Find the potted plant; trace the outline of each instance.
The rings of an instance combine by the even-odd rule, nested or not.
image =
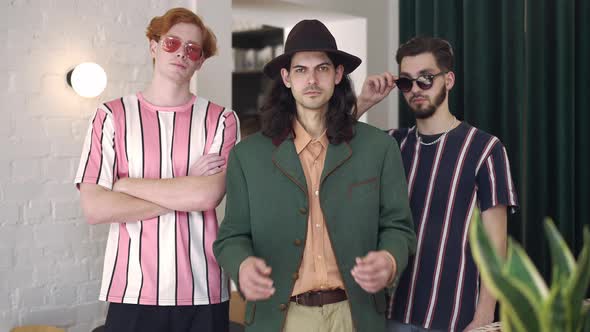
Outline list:
[[[479,212],[475,210],[469,236],[472,252],[482,280],[500,304],[500,319],[503,332],[552,332],[561,331],[566,332],[583,331],[588,315],[588,307],[583,305],[590,278],[590,232],[585,227],[583,236],[584,245],[576,261],[551,219],[546,218],[544,228],[550,249],[552,265],[552,281],[549,288],[532,262],[521,246],[509,237],[506,258],[498,256],[492,246],[483,226]]]

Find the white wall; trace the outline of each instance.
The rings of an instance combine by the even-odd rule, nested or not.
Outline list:
[[[325,22],[326,26],[332,33],[337,41],[337,44],[339,49],[354,55],[362,59],[363,63],[353,72],[349,75],[353,83],[355,89],[358,95],[361,90],[363,82],[367,75],[367,41],[366,37],[367,27],[367,20],[364,18],[353,18],[351,19],[341,20]]]
[[[7,331],[18,324],[52,324],[65,327],[70,331],[87,332],[104,321],[105,305],[97,301],[107,226],[87,226],[81,215],[77,192],[72,184],[89,118],[100,101],[106,101],[143,88],[149,81],[152,73],[145,30],[150,19],[175,6],[195,8],[214,29],[220,41],[221,55],[206,62],[202,75],[198,75],[199,94],[226,105],[231,105],[231,79],[229,70],[231,62],[231,20],[229,0],[130,0],[2,0],[0,4],[0,130],[0,282],[0,331]],[[85,61],[94,61],[102,65],[110,78],[106,90],[99,98],[85,99],[78,96],[66,85],[65,74],[72,66]]]
[[[197,12],[205,20],[207,25],[213,30],[217,38],[218,46],[218,55],[211,58],[207,59],[203,66],[196,76],[194,87],[197,94],[206,98],[220,105],[231,108],[232,104],[232,69],[233,65],[232,50],[232,33],[231,0],[193,0]],[[225,210],[225,196],[220,203],[216,210],[218,222],[222,221]]]
[[[232,60],[231,31],[232,22],[231,13],[231,0],[193,0],[196,4],[196,11],[204,19],[206,23],[214,32],[218,40],[218,55],[207,60],[200,71],[196,76],[197,83],[196,90],[198,94],[216,103],[230,108],[232,104],[231,95],[231,78],[233,59]]]

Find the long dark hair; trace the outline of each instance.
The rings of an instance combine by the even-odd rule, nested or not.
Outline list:
[[[285,86],[280,76],[274,79],[272,86],[265,98],[264,104],[260,109],[262,133],[274,140],[283,140],[292,128],[293,121],[296,115],[296,107],[294,98],[290,89]],[[330,144],[339,144],[344,141],[350,141],[354,135],[353,126],[356,122],[356,115],[357,111],[356,107],[357,99],[352,86],[352,83],[348,75],[343,75],[341,82],[335,86],[333,95],[330,99],[326,117],[327,136]],[[336,68],[337,66],[335,58],[328,54]]]

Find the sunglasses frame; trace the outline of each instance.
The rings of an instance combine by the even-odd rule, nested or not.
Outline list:
[[[431,89],[434,84],[434,79],[438,76],[440,76],[448,73],[448,71],[442,71],[436,74],[424,74],[419,76],[415,78],[401,77],[395,80],[396,85],[400,91],[406,93],[412,90],[414,85],[414,81],[420,89],[425,91]],[[408,89],[404,89],[400,88],[399,83],[400,80],[407,80],[411,83]],[[420,79],[427,79],[430,83],[421,82]]]
[[[164,51],[168,53],[173,53],[177,51],[184,46],[184,52],[187,58],[195,62],[200,60],[204,56],[202,46],[197,43],[189,41],[185,43],[181,38],[174,36],[168,36],[170,35],[161,37],[160,43]],[[167,39],[175,41],[181,43],[175,49],[169,48],[164,44]],[[199,50],[198,55],[196,56],[190,56],[195,53],[189,49],[196,46]]]

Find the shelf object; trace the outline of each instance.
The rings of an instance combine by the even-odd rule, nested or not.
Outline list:
[[[283,52],[283,29],[269,26],[263,26],[259,29],[232,32],[232,42],[234,61],[234,70],[232,74],[232,109],[237,113],[240,120],[242,137],[246,137],[260,129],[258,113],[265,94],[273,82],[263,74],[262,69],[265,64],[273,58]]]

